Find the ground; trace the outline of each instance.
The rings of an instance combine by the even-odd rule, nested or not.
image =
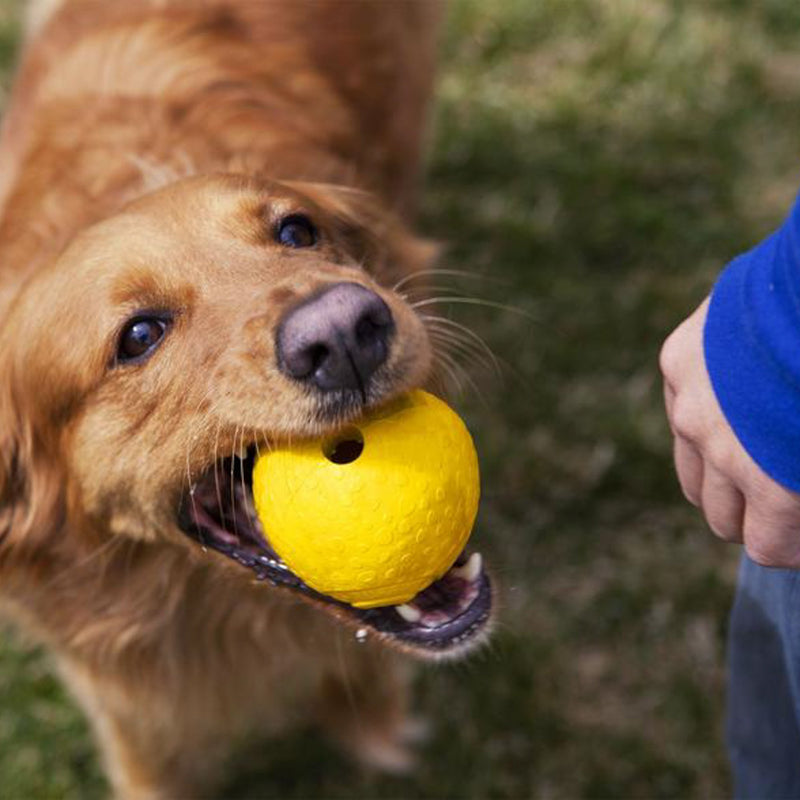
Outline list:
[[[674,0],[452,0],[446,31],[421,229],[449,245],[442,266],[471,276],[441,275],[442,294],[487,299],[493,306],[452,305],[453,318],[479,332],[503,362],[501,378],[482,368],[455,401],[473,429],[482,461],[484,496],[475,537],[502,589],[501,623],[491,646],[464,663],[427,669],[418,684],[418,703],[434,725],[418,771],[407,779],[360,776],[310,732],[250,755],[226,798],[501,798],[716,797],[730,794],[723,744],[724,644],[738,552],[714,539],[676,488],[656,358],[664,336],[703,299],[724,263],[773,228],[785,213],[800,182],[800,58],[796,50],[800,8],[793,0],[683,2]],[[84,722],[55,682],[46,658],[7,635],[0,643],[0,787],[8,798],[98,798],[105,792]],[[6,86],[18,39],[13,0],[1,0],[0,53]]]

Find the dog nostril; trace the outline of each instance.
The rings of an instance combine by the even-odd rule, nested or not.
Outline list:
[[[310,367],[309,374],[313,373],[323,364],[330,354],[329,348],[323,344],[315,344],[308,349],[308,356],[310,363]]]
[[[393,321],[389,308],[381,299],[376,296],[373,303],[363,312],[357,320],[354,329],[355,341],[360,345],[372,345],[379,341],[385,340]]]
[[[283,353],[284,367],[295,379],[304,379],[314,375],[319,368],[323,366],[330,355],[330,349],[323,343],[317,342],[310,345],[286,349]]]
[[[386,326],[375,321],[371,315],[364,315],[358,322],[355,329],[356,340],[359,344],[364,345],[373,343]]]

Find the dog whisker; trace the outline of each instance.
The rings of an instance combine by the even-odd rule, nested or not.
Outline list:
[[[437,329],[433,329],[428,331],[431,338],[446,347],[451,354],[461,356],[467,359],[469,363],[474,363],[486,370],[494,373],[499,377],[500,373],[495,362],[486,355],[484,351],[479,348],[472,342],[468,340],[464,340],[452,335],[450,331]]]
[[[427,284],[408,288],[398,293],[400,297],[411,305],[418,301],[428,299],[435,293],[441,293],[446,292],[455,297],[465,298],[469,298],[469,295],[457,294],[458,290],[453,287],[440,284]]]
[[[337,629],[335,639],[337,654],[337,658],[339,662],[342,678],[347,698],[348,704],[353,715],[357,726],[361,728],[361,720],[359,711],[359,707],[356,701],[354,692],[350,677],[349,671],[346,667],[346,662],[342,647],[342,632]]]
[[[407,275],[396,283],[392,288],[393,291],[398,292],[405,285],[413,280],[434,275],[441,275],[485,281],[492,280],[490,277],[472,272],[447,268],[432,268],[434,269],[423,268]]]
[[[464,390],[463,379],[456,368],[457,366],[454,361],[450,358],[438,348],[434,348],[434,359],[436,364],[446,373],[458,392],[463,394]]]
[[[487,355],[492,362],[498,375],[502,373],[503,368],[510,369],[510,365],[495,354],[493,350],[481,336],[468,327],[458,322],[448,318],[434,315],[422,314],[421,317],[426,325],[438,328],[440,331],[444,328],[448,329],[452,329],[453,333],[457,332],[471,340]]]
[[[220,485],[219,470],[219,458],[218,453],[219,439],[221,424],[219,420],[216,426],[213,453],[213,462],[214,480],[216,497],[221,516],[222,523],[225,524],[225,512]]]
[[[435,355],[439,360],[440,364],[449,366],[454,373],[460,377],[458,384],[462,393],[463,387],[464,382],[468,385],[482,404],[487,405],[486,400],[482,392],[468,372],[452,355],[437,348]]]
[[[192,476],[191,465],[192,443],[195,439],[195,435],[193,432],[188,439],[185,454],[186,477],[189,494],[193,509],[196,511],[194,492],[195,483]],[[196,406],[193,413],[196,414],[210,395],[212,390],[213,384],[208,387]]]
[[[411,304],[412,308],[416,309],[444,303],[473,305],[500,310],[519,315],[532,321],[536,321],[536,317],[530,312],[522,308],[484,299],[471,297],[465,297],[454,295],[449,296],[429,297]]]
[[[236,444],[240,429],[237,424],[234,433],[232,443],[230,463],[230,496],[231,508],[235,508],[236,501],[235,492],[236,485],[235,480],[235,467],[237,447]],[[237,514],[233,513],[232,518],[234,533],[238,539],[239,537]],[[242,429],[242,437],[244,433]]]
[[[257,457],[260,458],[262,454],[261,451],[261,447],[259,443],[259,436],[263,443],[265,451],[268,452],[272,449],[268,435],[262,431],[255,431],[255,445]]]

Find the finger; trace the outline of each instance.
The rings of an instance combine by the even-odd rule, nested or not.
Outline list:
[[[701,502],[704,466],[702,457],[693,445],[685,439],[679,436],[674,441],[674,459],[679,482],[686,498],[693,504],[699,506]]]
[[[669,335],[662,345],[659,355],[659,366],[666,383],[676,384],[686,373],[686,368],[696,361],[698,346],[702,352],[702,333],[709,299],[705,299],[702,304]]]
[[[671,428],[674,431],[672,419],[675,397],[675,391],[667,381],[664,381],[664,402],[667,418]]]
[[[793,509],[783,508],[776,509],[774,505],[757,502],[748,502],[744,513],[743,534],[746,552],[753,561],[764,566],[792,568],[800,568],[800,513]]]
[[[742,542],[745,506],[744,496],[724,474],[709,463],[705,461],[703,468],[701,499],[702,510],[711,529],[719,537],[730,542]]]

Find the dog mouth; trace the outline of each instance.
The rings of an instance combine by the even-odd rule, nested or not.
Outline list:
[[[215,550],[251,570],[258,580],[302,594],[306,599],[323,606],[340,620],[354,629],[356,639],[363,640],[372,635],[419,655],[438,656],[455,655],[479,643],[488,631],[492,605],[492,586],[479,554],[463,552],[445,574],[403,605],[362,609],[354,607],[314,590],[293,573],[271,546],[255,512],[252,490],[252,474],[257,448],[253,446],[237,455],[217,461],[185,494],[181,501],[178,523],[184,532],[203,547]]]

